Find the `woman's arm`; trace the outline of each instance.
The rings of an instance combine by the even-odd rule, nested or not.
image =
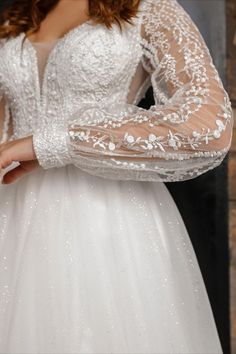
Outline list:
[[[14,181],[18,178],[30,172],[39,167],[39,165],[33,150],[32,141],[32,136],[20,139],[13,140],[13,128],[11,116],[10,108],[8,104],[3,95],[0,98],[0,175],[1,183],[10,183]],[[21,162],[18,164],[8,172],[1,170],[8,167],[15,162]]]
[[[119,179],[152,180],[159,181],[178,181],[193,178],[215,167],[221,163],[228,151],[231,144],[233,121],[232,109],[228,97],[213,63],[208,49],[199,31],[189,16],[175,0],[147,0],[147,7],[142,20],[142,26],[143,66],[149,71],[154,92],[155,104],[148,110],[129,104],[117,104],[101,109],[95,106],[82,108],[70,119],[67,132],[60,131],[45,131],[34,135],[33,139],[35,151],[41,166],[47,168],[72,163],[90,173],[104,177]]]
[[[142,20],[142,45],[143,51],[142,66],[149,73],[154,92],[155,104],[148,110],[132,104],[114,104],[102,108],[97,105],[83,107],[70,118],[66,129],[51,126],[33,134],[33,137],[24,138],[0,149],[0,166],[7,166],[10,160],[25,161],[37,159],[44,169],[72,164],[91,174],[107,178],[123,180],[161,181],[166,182],[187,180],[198,176],[219,165],[226,155],[231,144],[233,123],[233,116],[230,101],[213,63],[208,49],[199,31],[189,16],[175,0],[145,0],[145,10]]]
[[[11,120],[10,111],[9,107],[3,95],[1,96],[0,94],[0,144],[6,142],[11,137],[13,129]]]
[[[0,140],[2,143],[3,137],[3,130],[4,120],[5,110],[5,106],[3,102],[3,99],[1,99],[0,102]]]

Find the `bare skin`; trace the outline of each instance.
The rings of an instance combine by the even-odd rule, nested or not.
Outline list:
[[[60,0],[56,6],[46,17],[42,22],[40,28],[37,32],[27,37],[32,41],[48,42],[62,37],[62,36],[73,28],[76,27],[89,19],[89,0]]]
[[[60,0],[56,6],[46,17],[42,22],[39,30],[35,33],[28,36],[28,39],[33,42],[48,42],[62,37],[67,32],[85,22],[89,19],[89,0]],[[40,167],[34,151],[33,144],[33,135],[1,144],[0,145],[0,170],[10,166],[13,161],[19,162],[21,164],[5,174],[1,183],[8,184],[13,183],[14,181]]]

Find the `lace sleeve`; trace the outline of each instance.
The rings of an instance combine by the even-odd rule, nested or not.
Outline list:
[[[166,182],[187,180],[198,176],[217,166],[222,162],[230,147],[232,138],[233,116],[230,101],[217,72],[208,49],[199,31],[189,16],[176,0],[146,0],[146,6],[142,18],[141,34],[142,38],[141,42],[143,50],[142,63],[144,68],[150,75],[156,105],[151,106],[149,110],[130,104],[122,104],[118,103],[101,108],[94,106],[84,107],[70,118],[66,135],[62,132],[49,132],[42,145],[42,137],[34,135],[34,146],[41,165],[45,168],[71,163],[92,174],[102,177],[116,179],[129,179],[147,181],[161,181]],[[46,146],[48,154],[46,159],[42,146]],[[66,143],[67,151],[61,147],[66,145],[61,143],[63,138]]]

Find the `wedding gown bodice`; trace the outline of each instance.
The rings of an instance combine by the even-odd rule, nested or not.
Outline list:
[[[6,132],[11,115],[14,134],[8,139],[14,139],[32,134],[35,151],[40,164],[43,168],[60,167],[71,163],[92,174],[107,178],[164,181],[173,181],[193,178],[219,165],[228,151],[231,143],[233,119],[229,99],[215,68],[208,50],[199,32],[188,15],[175,0],[142,0],[139,7],[140,13],[133,21],[133,25],[126,23],[121,33],[118,24],[114,23],[110,31],[102,24],[94,24],[90,20],[71,30],[57,41],[46,44],[40,43],[31,43],[27,37],[23,45],[24,32],[16,37],[1,41],[0,56],[0,94],[6,102],[3,142],[6,139]],[[149,110],[136,106],[152,83],[155,103]]]
[[[112,102],[126,102],[129,83],[127,79],[127,74],[132,75],[136,61],[139,62],[141,52],[137,47],[131,37],[138,34],[137,27],[125,32],[125,36],[121,36],[118,27],[114,25],[111,34],[102,26],[95,26],[88,21],[68,33],[60,40],[48,44],[38,43],[33,43],[26,39],[21,57],[16,53],[20,53],[21,41],[24,36],[23,32],[16,40],[8,42],[4,48],[4,62],[7,63],[8,69],[11,73],[8,78],[8,82],[5,82],[4,89],[8,89],[8,95],[14,103],[11,107],[14,120],[15,136],[24,136],[33,132],[38,128],[42,128],[42,124],[47,126],[51,122],[65,125],[68,118],[84,104],[89,105],[94,104],[105,105]]]

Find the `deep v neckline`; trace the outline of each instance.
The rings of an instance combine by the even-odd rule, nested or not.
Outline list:
[[[27,36],[26,38],[27,42],[29,42],[32,46],[34,43],[38,43],[45,44],[50,43],[55,41],[58,42],[63,41],[66,37],[71,35],[74,32],[84,27],[93,22],[92,19],[89,18],[88,20],[71,29],[65,33],[65,34],[58,38],[54,40],[46,42],[35,42],[31,41]],[[21,33],[26,36],[26,33],[24,32]]]
[[[32,45],[33,46],[36,53],[35,53],[34,57],[36,58],[35,61],[35,65],[37,64],[38,73],[37,71],[37,73],[39,78],[40,94],[41,96],[42,94],[42,87],[44,79],[45,71],[50,54],[57,43],[58,39],[46,43],[42,42],[33,42]]]
[[[91,27],[99,25],[92,25],[93,19],[88,19],[88,20],[66,32],[65,34],[57,39],[55,39],[55,44],[53,45],[52,49],[50,49],[44,68],[41,83],[40,80],[39,63],[39,59],[38,54],[33,42],[27,38],[25,32],[21,32],[21,36],[25,38],[25,42],[29,49],[32,54],[32,56],[34,63],[34,70],[36,74],[37,90],[38,95],[41,108],[42,108],[45,99],[46,87],[47,78],[50,66],[55,53],[65,41],[75,33],[79,33],[85,28],[90,25]],[[36,45],[38,43],[46,45],[50,43],[54,42],[54,41],[50,41],[46,42],[35,42]]]

